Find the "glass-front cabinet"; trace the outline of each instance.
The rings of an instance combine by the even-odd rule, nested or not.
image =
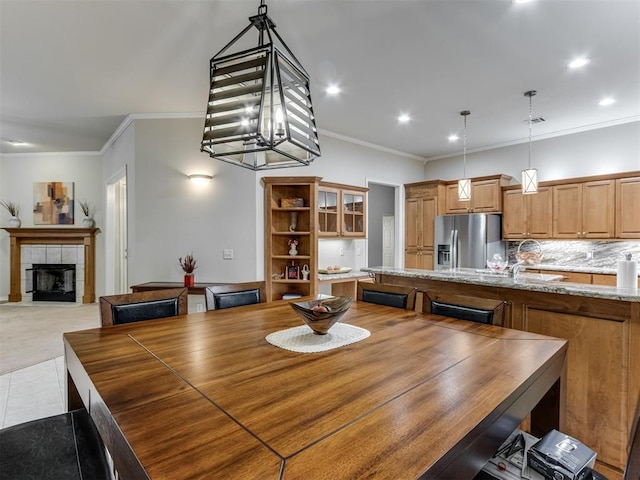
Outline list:
[[[320,237],[339,237],[366,238],[366,198],[367,188],[325,182],[321,182],[318,189],[318,225]]]

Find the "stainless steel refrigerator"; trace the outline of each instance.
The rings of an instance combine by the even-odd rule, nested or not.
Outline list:
[[[506,243],[502,239],[502,219],[501,214],[485,213],[477,214],[451,215],[437,216],[435,222],[435,269],[440,270],[452,268],[469,268],[482,269],[487,268],[486,261],[498,253],[506,260]]]

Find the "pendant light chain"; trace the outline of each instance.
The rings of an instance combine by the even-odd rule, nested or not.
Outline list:
[[[528,97],[529,95],[529,146],[528,165],[528,169],[531,169],[531,161],[532,139],[532,98],[534,94],[535,96],[536,91],[530,91]]]
[[[467,110],[459,112],[463,117],[463,178],[466,178],[466,168],[467,140],[467,117],[471,112]]]

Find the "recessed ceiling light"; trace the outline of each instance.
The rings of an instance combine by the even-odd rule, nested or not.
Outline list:
[[[398,121],[401,123],[408,123],[411,119],[411,117],[407,114],[401,114],[400,116],[399,114]]]
[[[23,141],[15,140],[8,140],[5,142],[13,146],[27,146],[30,144],[28,143]]]
[[[453,134],[448,137],[448,139],[451,143],[452,142],[459,140],[459,136],[455,134]]]
[[[611,105],[617,101],[613,98],[611,97],[607,97],[600,100],[599,103],[600,106],[607,106]]]
[[[590,63],[589,59],[585,57],[580,57],[571,61],[568,65],[568,67],[574,69],[582,67]]]
[[[330,85],[326,88],[326,93],[330,95],[336,95],[340,93],[341,91],[340,87],[334,84]]]
[[[518,4],[523,4],[531,2],[533,0],[513,0],[513,3]]]

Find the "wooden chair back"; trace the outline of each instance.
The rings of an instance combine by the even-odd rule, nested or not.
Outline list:
[[[505,302],[498,300],[460,295],[447,295],[424,292],[423,299],[423,312],[430,313],[482,323],[500,326],[504,326],[505,310]]]
[[[412,287],[378,283],[374,283],[366,281],[361,283],[359,280],[357,287],[357,300],[361,301],[411,310],[415,310],[416,293],[416,289]]]
[[[206,310],[216,310],[266,302],[266,285],[264,281],[256,281],[254,282],[248,282],[218,285],[207,287],[205,291]]]
[[[114,325],[187,314],[188,308],[188,288],[176,288],[107,296],[100,297],[100,311],[102,326]]]

